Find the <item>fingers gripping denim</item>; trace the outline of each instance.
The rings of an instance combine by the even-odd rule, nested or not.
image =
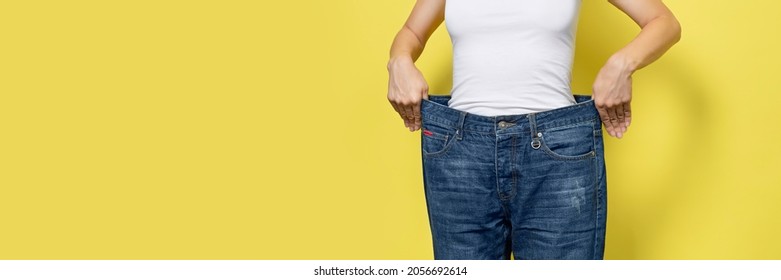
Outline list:
[[[607,211],[606,173],[601,121],[591,96],[575,94],[576,104],[545,111],[525,114],[492,116],[477,115],[447,107],[450,95],[431,95],[421,103],[421,146],[425,197],[432,236],[434,259],[510,259],[511,252],[515,259],[603,259]]]

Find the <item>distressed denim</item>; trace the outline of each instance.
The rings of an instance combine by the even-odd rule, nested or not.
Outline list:
[[[510,259],[511,252],[514,259],[603,259],[606,227],[607,203],[606,173],[601,119],[590,95],[573,94],[577,103],[545,111],[515,115],[485,116],[454,109],[447,106],[450,95],[430,95],[421,104],[421,146],[425,197],[435,259]]]

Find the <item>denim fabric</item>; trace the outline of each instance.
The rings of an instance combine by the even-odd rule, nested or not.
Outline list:
[[[578,103],[545,111],[524,114],[493,116],[477,115],[447,107],[451,95],[430,95],[421,104],[421,146],[425,197],[432,236],[434,259],[510,259],[511,251],[515,259],[603,259],[606,225],[607,203],[606,174],[601,120],[590,95],[572,94]]]

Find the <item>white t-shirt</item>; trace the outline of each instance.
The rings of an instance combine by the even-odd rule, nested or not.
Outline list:
[[[574,56],[575,36],[581,0],[446,0],[445,23],[453,45],[453,86],[448,107],[480,115],[491,116],[537,112],[575,104],[570,87],[572,65]]]

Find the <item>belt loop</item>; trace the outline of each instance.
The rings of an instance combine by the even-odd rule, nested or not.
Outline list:
[[[527,116],[529,120],[530,126],[530,130],[532,139],[531,144],[532,148],[537,149],[541,146],[540,139],[540,134],[537,132],[536,115],[535,113],[529,113]]]
[[[464,124],[466,116],[468,113],[464,111],[461,111],[459,116],[459,120],[456,129],[456,138],[457,140],[461,140],[462,139],[463,131]]]

